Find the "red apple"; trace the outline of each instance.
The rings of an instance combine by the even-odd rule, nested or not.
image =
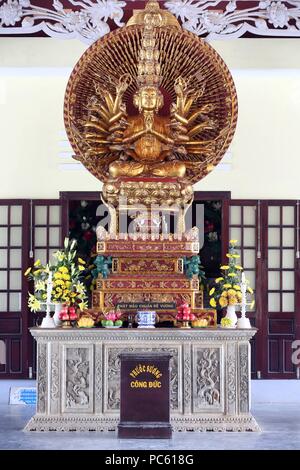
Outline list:
[[[192,321],[196,319],[195,315],[194,314],[190,314],[190,320]]]
[[[71,306],[72,307],[69,307],[68,311],[69,309],[69,313],[70,315],[75,313],[76,315],[76,311],[75,307]]]
[[[65,320],[69,320],[69,314],[67,313],[63,313],[61,317],[61,318],[64,322]]]
[[[189,320],[189,316],[187,315],[183,315],[182,319],[184,320],[182,321],[188,321]]]
[[[69,317],[71,321],[77,320],[77,316],[76,312],[74,313],[70,313]]]

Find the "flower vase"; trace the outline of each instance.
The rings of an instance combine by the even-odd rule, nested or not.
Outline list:
[[[226,318],[230,320],[231,322],[232,327],[235,327],[238,319],[235,310],[236,306],[234,305],[228,305],[227,307],[227,311],[225,317]]]
[[[63,304],[61,303],[55,303],[55,311],[53,317],[54,322],[56,327],[58,327],[62,326],[62,322],[59,317],[61,311],[63,307]]]

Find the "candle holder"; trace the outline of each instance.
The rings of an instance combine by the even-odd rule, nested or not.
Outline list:
[[[45,302],[46,308],[46,316],[44,317],[40,326],[40,328],[56,328],[55,322],[54,321],[50,314],[50,306],[54,304],[52,303],[51,302],[51,297],[53,285],[52,278],[52,272],[50,271],[47,281],[47,301]]]
[[[237,321],[237,328],[243,329],[247,329],[251,328],[250,320],[246,317],[246,308],[247,304],[246,295],[247,285],[245,275],[246,274],[242,273],[241,291],[242,295],[241,310],[241,316]]]

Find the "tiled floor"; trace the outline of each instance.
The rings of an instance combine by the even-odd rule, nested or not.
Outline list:
[[[263,431],[259,433],[174,433],[172,440],[119,440],[114,433],[96,433],[92,432],[86,433],[30,433],[21,431],[34,412],[34,407],[23,405],[12,405],[0,404],[0,449],[36,449],[43,450],[47,449],[58,450],[62,449],[71,450],[75,449],[138,450],[168,450],[177,449],[181,450],[212,449],[300,449],[300,406],[296,404],[264,404],[253,407],[252,412]]]

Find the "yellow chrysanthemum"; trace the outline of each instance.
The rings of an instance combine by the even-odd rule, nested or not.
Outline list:
[[[239,270],[243,270],[243,267],[239,265],[236,265],[235,268]]]
[[[238,240],[234,239],[232,239],[228,242],[232,245],[236,245],[238,242]]]
[[[69,281],[70,279],[70,275],[68,274],[62,274],[62,278],[65,280]]]
[[[235,284],[234,286],[233,284],[233,288],[236,290],[241,290],[241,289],[240,285]]]
[[[227,297],[228,293],[226,290],[222,292],[221,295],[223,297]]]
[[[210,289],[209,294],[210,296],[213,295],[214,291],[215,293],[215,287],[214,287]]]
[[[231,296],[233,297],[229,297],[228,302],[229,300],[229,305],[235,305],[237,303],[237,299],[236,296]]]
[[[219,303],[222,308],[226,307],[228,305],[228,301],[227,301],[226,297],[221,296],[219,300]]]
[[[229,266],[227,265],[223,265],[219,268],[222,270],[228,270],[229,268]]]
[[[79,271],[81,271],[85,270],[85,267],[81,265],[78,266]]]
[[[221,281],[225,279],[222,277],[218,277],[220,278],[216,278],[215,281],[217,283],[221,282]]]
[[[229,283],[226,283],[222,286],[227,289],[232,287],[233,286]]]
[[[86,264],[86,263],[82,258],[78,258],[78,262],[82,264]]]
[[[59,268],[59,271],[62,273],[68,273],[68,268],[64,266],[63,266]]]
[[[236,295],[239,302],[242,301],[242,296],[241,292],[237,292]]]
[[[209,302],[212,307],[215,308],[216,306],[216,302],[214,298],[210,299],[210,302]]]
[[[251,294],[253,294],[254,291],[253,290],[251,287],[247,287],[247,291]]]
[[[228,276],[231,277],[236,277],[236,274],[234,273],[228,273]]]
[[[62,275],[60,272],[56,272],[56,274],[55,272],[53,276],[54,278],[55,279],[61,279]]]
[[[41,263],[40,259],[39,259],[35,261],[34,266],[38,267],[39,265],[40,267]]]
[[[27,276],[31,271],[31,267],[30,267],[25,271],[24,276]]]
[[[235,290],[231,288],[231,289],[228,290],[228,295],[231,296],[235,296],[236,295],[236,291]]]

